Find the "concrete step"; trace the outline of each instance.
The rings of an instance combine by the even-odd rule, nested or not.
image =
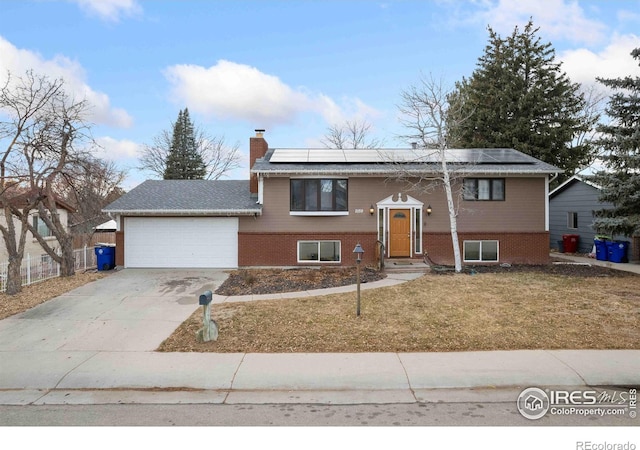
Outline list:
[[[422,259],[386,259],[385,264],[384,271],[387,273],[424,273],[429,272],[430,268]]]

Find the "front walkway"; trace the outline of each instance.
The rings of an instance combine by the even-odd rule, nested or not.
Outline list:
[[[251,301],[280,299],[308,297],[341,293],[356,292],[356,284],[344,286],[320,289],[270,294],[243,295],[233,296],[226,296],[214,294],[212,304],[218,304],[226,302],[244,302]],[[377,281],[366,283],[361,283],[361,290],[365,290],[397,285],[420,277],[425,273],[390,273],[383,279]]]
[[[551,256],[555,258],[562,259],[573,262],[586,264],[587,263],[595,266],[599,266],[633,273],[640,274],[640,262],[622,263],[615,263],[607,261],[602,261],[592,258],[562,253],[552,253]]]

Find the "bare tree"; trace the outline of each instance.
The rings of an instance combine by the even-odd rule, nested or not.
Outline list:
[[[125,172],[117,168],[114,163],[92,158],[88,158],[70,169],[70,177],[66,177],[60,181],[56,191],[74,210],[71,219],[73,223],[69,225],[74,235],[82,235],[92,232],[94,227],[108,220],[108,216],[101,211],[105,206],[120,197],[124,192],[120,186],[126,176]]]
[[[240,167],[241,157],[239,149],[239,143],[228,145],[224,136],[211,136],[197,126],[194,131],[197,149],[202,157],[207,171],[204,179],[215,180],[220,178],[233,169]],[[142,155],[139,161],[139,169],[149,171],[160,178],[164,177],[167,159],[172,145],[172,131],[163,129],[158,135],[154,137],[152,143],[143,145]]]
[[[52,79],[29,70],[25,75],[14,79],[10,76],[0,92],[0,108],[7,119],[0,124],[0,138],[6,143],[0,162],[0,203],[5,211],[6,226],[0,226],[9,255],[7,293],[14,294],[21,290],[20,267],[22,261],[27,230],[31,232],[51,258],[61,265],[61,276],[69,276],[74,274],[73,241],[72,235],[58,213],[59,198],[56,189],[61,179],[74,177],[70,169],[75,166],[87,156],[86,143],[93,142],[89,134],[90,126],[83,120],[89,111],[86,101],[74,101],[64,90],[64,82],[60,79]],[[33,211],[37,211],[39,218],[45,223],[60,246],[59,254],[28,220]],[[15,229],[13,217],[17,218],[21,227],[19,233]]]
[[[402,115],[401,123],[409,131],[403,138],[411,142],[415,142],[423,149],[432,149],[438,161],[439,169],[435,174],[428,170],[421,174],[399,172],[396,177],[406,180],[412,189],[423,192],[429,192],[439,185],[443,187],[446,195],[455,266],[455,271],[459,273],[462,269],[462,263],[457,228],[458,204],[463,192],[463,187],[458,184],[454,193],[455,171],[448,162],[448,148],[447,139],[448,121],[450,117],[460,117],[459,113],[451,116],[452,108],[456,108],[458,104],[450,102],[450,90],[444,89],[442,80],[435,80],[431,74],[427,77],[422,76],[417,86],[412,86],[401,93],[401,102],[399,109]]]
[[[597,86],[592,85],[581,90],[585,100],[583,108],[580,115],[584,123],[586,124],[585,129],[578,133],[571,146],[579,148],[587,146],[591,149],[588,152],[588,158],[580,162],[575,172],[579,172],[592,165],[597,158],[603,155],[604,149],[598,148],[596,143],[596,129],[597,125],[604,113],[607,96],[604,91]],[[557,184],[575,174],[568,174],[563,177],[559,177],[556,181]]]
[[[2,118],[0,125],[0,141],[2,145],[2,154],[0,160],[0,203],[4,213],[5,223],[0,225],[9,260],[7,275],[6,291],[10,296],[21,291],[20,267],[23,259],[29,215],[39,201],[38,195],[34,193],[35,185],[30,177],[23,156],[24,152],[29,153],[29,148],[25,145],[37,131],[40,125],[46,118],[46,111],[51,100],[60,94],[63,83],[59,80],[50,82],[38,77],[32,72],[27,72],[23,78],[14,79],[9,72],[6,82],[0,91],[0,111]],[[13,218],[15,214],[20,220],[17,228]]]
[[[379,148],[384,145],[383,141],[371,137],[372,126],[369,122],[356,120],[350,121],[348,120],[342,125],[335,124],[328,128],[324,138],[320,140],[327,148],[348,149],[362,149],[360,148],[373,149]]]
[[[47,225],[60,247],[59,253],[28,221],[28,228],[48,255],[60,265],[60,276],[65,277],[74,275],[75,269],[73,234],[69,227],[62,220],[58,208],[61,198],[59,187],[61,182],[73,186],[79,169],[89,158],[89,147],[95,144],[90,134],[90,125],[84,121],[88,111],[87,101],[76,102],[61,90],[60,95],[50,101],[47,119],[30,141],[25,142],[25,154],[30,180],[39,194],[39,201],[37,205],[38,217]],[[28,149],[32,149],[30,153],[26,153]]]

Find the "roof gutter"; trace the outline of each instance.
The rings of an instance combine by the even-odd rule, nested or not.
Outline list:
[[[405,169],[397,171],[387,171],[373,170],[369,171],[344,169],[334,170],[327,169],[325,170],[285,169],[269,170],[268,171],[252,170],[251,173],[266,177],[272,176],[307,175],[356,175],[369,176],[373,175],[384,176],[392,176],[399,173],[420,176],[418,175],[432,174],[437,175],[441,173],[440,171],[426,171],[423,169]],[[552,169],[546,170],[516,170],[512,171],[506,170],[500,170],[496,171],[495,169],[481,170],[476,169],[472,170],[451,169],[451,173],[461,173],[466,175],[475,174],[525,174],[554,175],[554,180],[562,171]]]
[[[119,214],[123,216],[218,216],[222,217],[243,216],[250,216],[261,215],[262,211],[260,207],[255,209],[227,209],[205,210],[174,210],[164,209],[146,210],[142,209],[134,210],[124,210],[106,209],[102,211],[109,214]]]

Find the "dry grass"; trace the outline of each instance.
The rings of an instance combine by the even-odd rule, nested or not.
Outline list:
[[[588,278],[524,272],[515,273],[464,275],[427,275],[417,280],[392,287],[362,291],[362,317],[355,318],[356,299],[354,293],[308,298],[213,305],[212,316],[220,325],[220,336],[217,342],[196,343],[195,333],[202,325],[201,307],[160,346],[159,351],[233,352],[402,352],[536,349],[640,349],[640,276],[598,277]]]
[[[19,294],[12,296],[0,293],[0,320],[29,309],[78,287],[106,276],[106,272],[89,271],[84,273],[77,273],[71,277],[50,279],[39,283],[24,287]]]

